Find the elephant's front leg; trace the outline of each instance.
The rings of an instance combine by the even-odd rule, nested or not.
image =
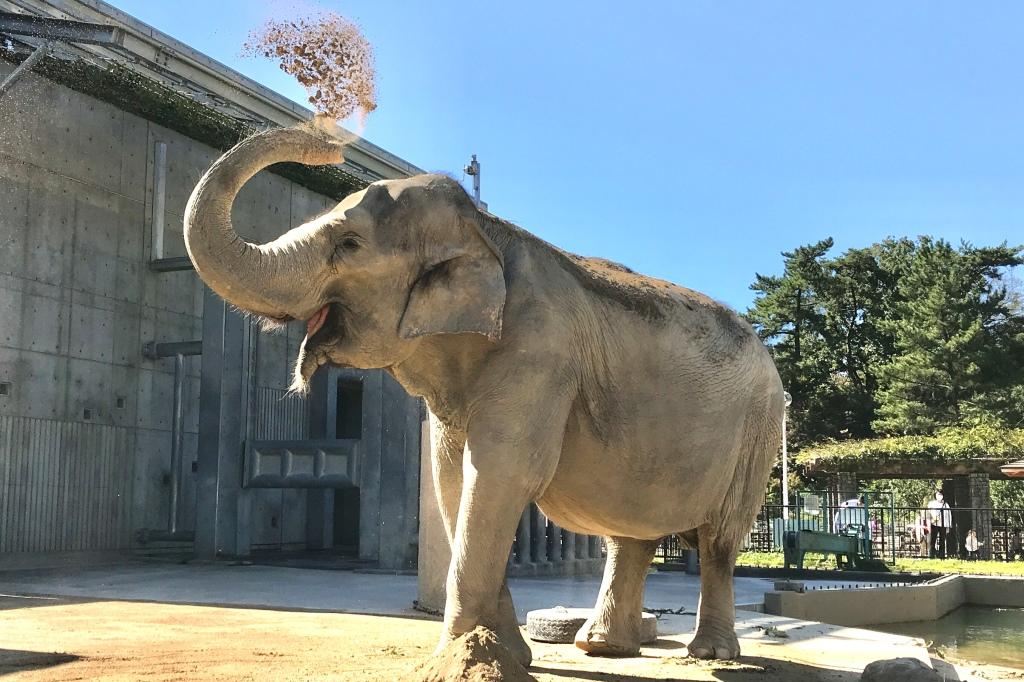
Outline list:
[[[522,510],[529,501],[526,492],[486,474],[466,476],[458,516],[452,559],[446,583],[445,629],[443,641],[449,641],[481,625],[491,628],[506,647],[525,665],[530,665],[532,655],[519,630],[505,577],[508,556]]]
[[[557,461],[564,429],[564,411],[559,419],[559,410],[533,415],[493,406],[489,413],[479,414],[469,426],[462,467],[463,482],[453,542],[453,554],[446,585],[445,634],[447,638],[457,637],[480,625],[496,624],[507,631],[497,633],[507,647],[528,663],[529,651],[518,632],[510,597],[504,583],[508,556],[523,509],[538,496],[553,474]],[[510,618],[515,632],[507,632]]]
[[[455,547],[456,527],[463,486],[463,456],[467,435],[445,425],[432,414],[431,423],[433,447],[433,462],[435,491],[450,546]],[[503,580],[499,594],[497,608],[492,618],[481,623],[493,630],[505,647],[526,667],[532,662],[532,653],[521,632],[506,580]],[[450,641],[450,634],[445,631],[439,649]]]

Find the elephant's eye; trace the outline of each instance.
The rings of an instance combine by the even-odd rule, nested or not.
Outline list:
[[[361,241],[357,236],[349,234],[342,237],[336,248],[336,255],[342,255],[346,253],[350,253],[358,250],[361,246]]]

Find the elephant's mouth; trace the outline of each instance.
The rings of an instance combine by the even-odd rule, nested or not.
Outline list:
[[[329,346],[344,335],[344,324],[343,305],[336,303],[329,303],[317,311],[306,323],[307,332],[299,351],[292,389],[303,392],[308,389],[308,381],[319,367],[330,362],[328,351]]]
[[[343,317],[343,308],[341,304],[332,302],[324,306],[307,321],[307,334],[304,340],[304,345],[308,348],[319,346],[329,339],[336,338],[342,335],[344,330]]]
[[[307,321],[307,339],[315,335],[323,325],[327,317],[330,307],[329,303],[320,309]]]

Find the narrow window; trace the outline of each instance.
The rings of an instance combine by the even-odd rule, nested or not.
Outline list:
[[[363,390],[362,381],[358,379],[339,379],[337,386],[336,435],[337,439],[360,439],[362,435],[362,398]]]

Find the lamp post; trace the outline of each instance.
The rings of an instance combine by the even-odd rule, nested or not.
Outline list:
[[[788,408],[792,402],[792,396],[788,392],[784,392],[784,403],[785,407],[783,416],[782,429],[782,488],[783,510],[783,519],[789,520],[789,515],[788,504],[789,500],[788,489],[788,458],[787,435],[787,426]]]
[[[481,202],[480,199],[480,183],[481,167],[477,159],[476,154],[472,154],[471,162],[463,169],[465,173],[473,177],[473,193],[474,203],[479,207]]]

